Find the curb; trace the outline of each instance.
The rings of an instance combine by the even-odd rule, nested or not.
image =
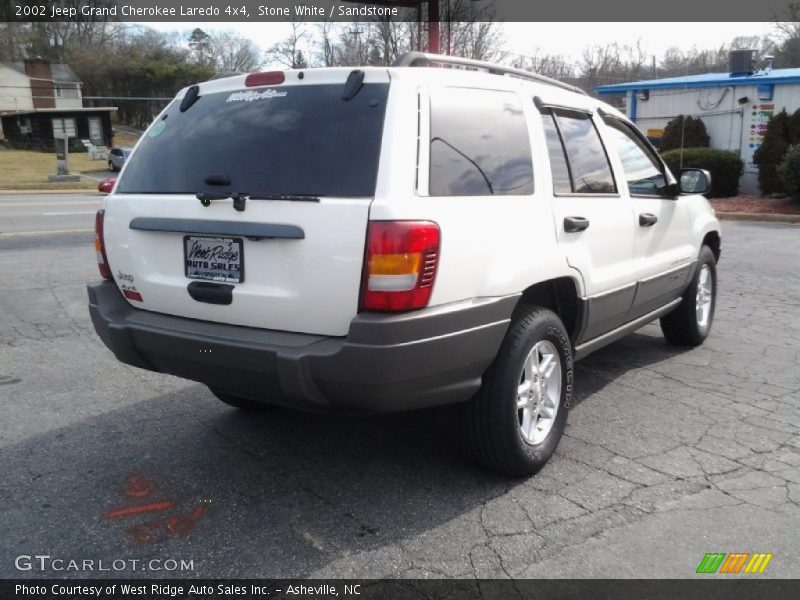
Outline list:
[[[107,195],[96,190],[88,189],[58,190],[53,190],[44,189],[40,190],[0,190],[0,196],[19,195],[40,195],[44,194],[48,195],[53,194],[70,194],[74,195],[78,194],[92,196],[103,196]]]
[[[776,222],[783,223],[800,224],[800,214],[759,213],[729,212],[724,212],[716,211],[716,215],[720,220],[737,221],[766,222]]]

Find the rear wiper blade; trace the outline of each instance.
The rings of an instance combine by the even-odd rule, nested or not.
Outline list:
[[[200,192],[195,195],[204,207],[208,207],[212,201],[225,199],[229,198],[233,200],[233,208],[240,212],[245,210],[245,204],[247,200],[268,200],[291,201],[316,202],[320,202],[320,198],[312,195],[292,194],[251,194],[243,192]]]
[[[251,200],[274,200],[293,201],[316,202],[320,202],[320,198],[312,195],[296,194],[247,194],[247,198]]]

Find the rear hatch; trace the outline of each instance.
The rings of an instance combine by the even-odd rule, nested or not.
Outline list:
[[[345,335],[357,310],[369,208],[375,192],[389,82],[388,72],[368,69],[360,89],[348,69],[307,70],[301,79],[297,71],[285,72],[286,81],[276,85],[247,87],[244,76],[209,82],[180,95],[152,124],[126,163],[114,194],[107,199],[104,230],[107,256],[115,281],[134,307],[196,319],[263,328],[337,336]]]

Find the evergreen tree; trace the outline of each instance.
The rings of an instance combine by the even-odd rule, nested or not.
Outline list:
[[[754,154],[754,163],[758,165],[759,169],[758,181],[763,194],[780,193],[784,191],[783,181],[777,170],[790,146],[790,117],[783,109],[780,113],[776,114],[769,120],[763,142]]]
[[[694,118],[690,116],[686,117],[680,115],[669,121],[665,129],[664,134],[659,143],[659,151],[664,152],[670,150],[681,148],[697,148],[710,146],[710,138],[703,122],[698,118]]]

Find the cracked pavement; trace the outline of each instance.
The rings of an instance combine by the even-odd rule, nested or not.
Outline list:
[[[363,417],[310,415],[279,409],[257,416],[242,414],[220,403],[201,385],[120,365],[94,334],[86,309],[85,282],[97,277],[90,235],[0,239],[0,532],[0,577],[83,576],[73,572],[18,572],[13,565],[16,555],[41,553],[68,559],[194,559],[194,570],[187,573],[122,571],[119,576],[281,577],[691,577],[705,552],[770,552],[774,555],[764,577],[798,577],[800,552],[800,228],[773,224],[725,223],[719,278],[720,292],[712,335],[702,347],[689,350],[667,346],[654,323],[577,364],[576,401],[556,457],[536,476],[527,480],[506,480],[470,464],[462,450],[453,409]],[[110,511],[151,503],[169,507],[112,519]]]

